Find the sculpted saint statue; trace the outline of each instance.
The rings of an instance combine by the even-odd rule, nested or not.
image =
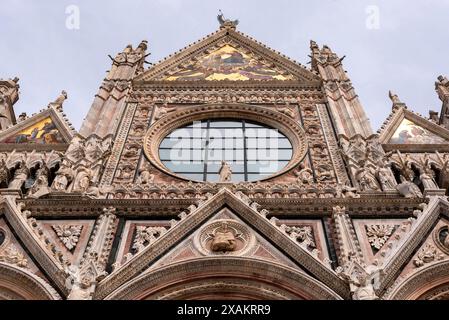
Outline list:
[[[230,182],[231,180],[232,172],[231,168],[227,162],[223,161],[222,160],[222,165],[219,171],[220,178],[220,182]]]
[[[406,198],[422,197],[422,194],[418,186],[416,186],[413,182],[406,180],[406,179],[402,174],[400,178],[402,183],[396,186],[396,190],[399,191],[400,194]]]
[[[377,176],[381,185],[383,191],[391,190],[395,190],[395,188],[397,184],[394,177],[391,172],[388,166],[386,165],[381,161],[379,161],[379,163],[377,171]]]
[[[137,179],[137,183],[142,185],[146,185],[152,183],[153,183],[154,177],[154,175],[150,173],[148,169],[147,170],[146,168],[141,171],[139,176]]]
[[[438,189],[438,187],[435,182],[431,174],[428,173],[423,170],[420,175],[420,179],[422,183],[425,190],[431,190]]]
[[[20,189],[25,182],[28,177],[29,171],[27,167],[25,162],[22,160],[19,166],[16,170],[14,174],[14,178],[11,182],[9,186],[10,189]]]
[[[391,91],[389,91],[389,97],[393,103],[394,104],[402,104],[402,102],[399,98],[397,94],[396,94]]]

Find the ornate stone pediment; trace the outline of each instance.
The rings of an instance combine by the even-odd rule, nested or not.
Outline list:
[[[258,205],[241,192],[234,193],[223,187],[216,195],[211,196],[206,200],[200,200],[198,205],[191,205],[187,210],[179,215],[180,220],[171,220],[169,230],[163,234],[133,257],[128,257],[123,265],[117,265],[113,272],[98,284],[97,298],[103,298],[120,286],[141,273],[158,258],[193,231],[199,228],[199,232],[196,243],[199,252],[213,254],[223,254],[227,255],[240,252],[248,252],[253,249],[251,231],[246,223],[252,226],[255,231],[261,234],[270,235],[269,242],[274,243],[289,260],[307,270],[336,292],[344,296],[348,294],[342,281],[330,267],[327,261],[322,261],[317,257],[316,253],[309,250],[310,241],[302,241],[297,232],[288,232],[289,228],[284,225],[279,226],[277,218],[267,218],[269,212]],[[215,212],[224,206],[229,207],[244,224],[236,220],[231,220],[236,222],[229,223],[227,229],[220,225],[210,228],[206,227],[205,224],[214,223],[209,220]],[[235,250],[220,252],[213,250],[213,241],[217,232],[223,234],[227,232],[227,238],[230,239],[230,231],[235,242]],[[303,246],[300,242],[305,242]],[[221,241],[225,238],[221,237]]]
[[[408,119],[404,118],[396,130],[393,134],[388,143],[395,144],[441,144],[448,143],[448,141],[425,128],[416,124]]]
[[[283,81],[296,79],[292,75],[277,69],[273,66],[262,62],[251,54],[238,49],[230,44],[225,44],[214,51],[199,58],[186,66],[182,69],[162,79],[172,81],[191,81],[200,80],[217,81],[226,80],[235,81],[258,80],[266,81],[273,80],[278,80]]]
[[[60,149],[65,150],[75,134],[75,131],[60,109],[51,105],[46,109],[39,113],[32,116],[1,132],[0,133],[0,149],[11,149],[12,145],[18,150],[33,149]]]
[[[449,131],[441,126],[415,113],[410,111],[405,106],[401,106],[394,109],[379,131],[379,140],[386,151],[394,150],[405,151],[414,150],[414,152],[425,152],[438,150],[443,151],[449,150]]]
[[[235,81],[253,80],[258,81],[319,81],[318,77],[297,62],[293,61],[245,35],[234,30],[224,28],[185,48],[159,63],[134,79],[135,82],[146,81]]]

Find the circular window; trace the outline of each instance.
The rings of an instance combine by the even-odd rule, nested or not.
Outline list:
[[[267,178],[284,169],[292,158],[293,151],[291,143],[287,137],[277,130],[254,122],[232,119],[214,119],[210,120],[196,121],[186,126],[174,130],[164,138],[159,146],[159,158],[163,165],[172,172],[185,178],[198,181],[223,182],[255,181]]]

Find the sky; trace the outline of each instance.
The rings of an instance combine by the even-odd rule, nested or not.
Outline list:
[[[0,79],[20,77],[20,99],[15,106],[16,114],[26,112],[30,115],[44,108],[64,90],[68,91],[68,99],[64,105],[64,110],[76,129],[80,128],[102,81],[111,65],[108,55],[114,56],[130,43],[135,47],[144,39],[148,40],[151,54],[146,60],[154,63],[174,52],[218,29],[217,14],[221,8],[226,18],[239,19],[238,30],[309,67],[309,44],[312,39],[320,45],[327,44],[340,56],[346,56],[343,63],[375,131],[379,128],[392,109],[388,95],[389,90],[393,90],[410,109],[428,117],[428,109],[440,111],[441,103],[435,92],[435,82],[439,74],[449,76],[449,28],[446,21],[449,16],[449,0],[423,0],[419,1],[393,0],[319,0],[315,1],[293,0],[111,0],[0,0]]]

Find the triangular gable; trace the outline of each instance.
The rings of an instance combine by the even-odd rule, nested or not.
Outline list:
[[[254,229],[243,221],[228,208],[224,208],[210,218],[208,222],[175,247],[167,254],[150,267],[150,270],[166,265],[189,259],[195,258],[206,257],[213,254],[208,247],[212,238],[204,239],[204,235],[218,227],[219,228],[224,225],[229,226],[228,229],[235,234],[240,234],[235,238],[236,248],[236,253],[240,256],[245,256],[255,258],[260,258],[282,264],[294,268],[298,268],[293,262],[267,241]],[[215,256],[227,256],[230,252],[216,252]],[[232,227],[233,222],[238,228]]]
[[[60,112],[51,107],[41,112],[11,127],[4,131],[0,132],[0,145],[14,145],[14,148],[22,147],[26,148],[31,145],[34,147],[40,147],[50,145],[65,145],[69,144],[75,132],[67,121]]]
[[[386,151],[395,150],[406,151],[413,150],[417,152],[430,150],[446,150],[449,146],[449,130],[448,130],[421,116],[402,107],[394,109],[392,113],[379,131],[379,139]]]
[[[293,75],[284,73],[269,66],[260,61],[251,55],[244,52],[229,44],[224,44],[222,47],[202,57],[188,65],[183,69],[171,75],[164,78],[164,80],[173,81],[203,80],[214,81],[229,80],[234,81],[257,80],[278,80],[282,81],[295,79]]]
[[[232,29],[222,29],[168,57],[135,78],[134,81],[160,81],[215,80],[219,81],[224,80],[232,81],[239,80],[255,80],[268,81],[272,80],[289,81],[320,81],[319,77],[305,67],[281,54],[270,49],[264,45],[245,35]]]
[[[396,130],[393,134],[388,143],[395,144],[439,144],[448,143],[447,140],[439,136],[427,129],[413,122],[406,118],[404,118]]]
[[[343,297],[347,297],[349,293],[344,281],[330,267],[327,263],[321,261],[308,250],[302,246],[285,231],[282,227],[278,226],[275,218],[269,219],[265,216],[269,213],[265,209],[259,210],[259,205],[240,193],[235,194],[226,188],[222,188],[218,193],[201,203],[199,207],[191,206],[189,215],[184,212],[180,214],[181,221],[173,220],[172,227],[155,241],[136,254],[98,284],[95,298],[100,299],[104,298],[122,285],[139,275],[158,259],[195,230],[202,226],[221,208],[228,207],[243,221],[259,233],[264,236],[292,261],[305,270]]]
[[[406,228],[400,237],[396,238],[389,249],[385,253],[385,257],[380,266],[379,266],[382,270],[383,276],[380,282],[379,291],[381,291],[388,287],[397,277],[406,262],[416,253],[416,249],[421,245],[425,237],[432,231],[441,215],[447,215],[449,204],[445,197],[438,196],[430,197],[430,202],[424,207],[422,212],[418,214],[418,216],[409,229]]]
[[[23,205],[16,205],[16,196],[12,195],[3,195],[5,201],[3,201],[3,213],[11,228],[18,237],[20,241],[27,253],[34,258],[32,263],[36,262],[36,265],[43,269],[45,275],[52,275],[52,282],[63,292],[67,292],[66,277],[64,270],[67,266],[63,262],[65,258],[57,247],[44,235],[40,235],[36,229],[38,226],[34,223],[35,219],[28,217],[21,212]]]

